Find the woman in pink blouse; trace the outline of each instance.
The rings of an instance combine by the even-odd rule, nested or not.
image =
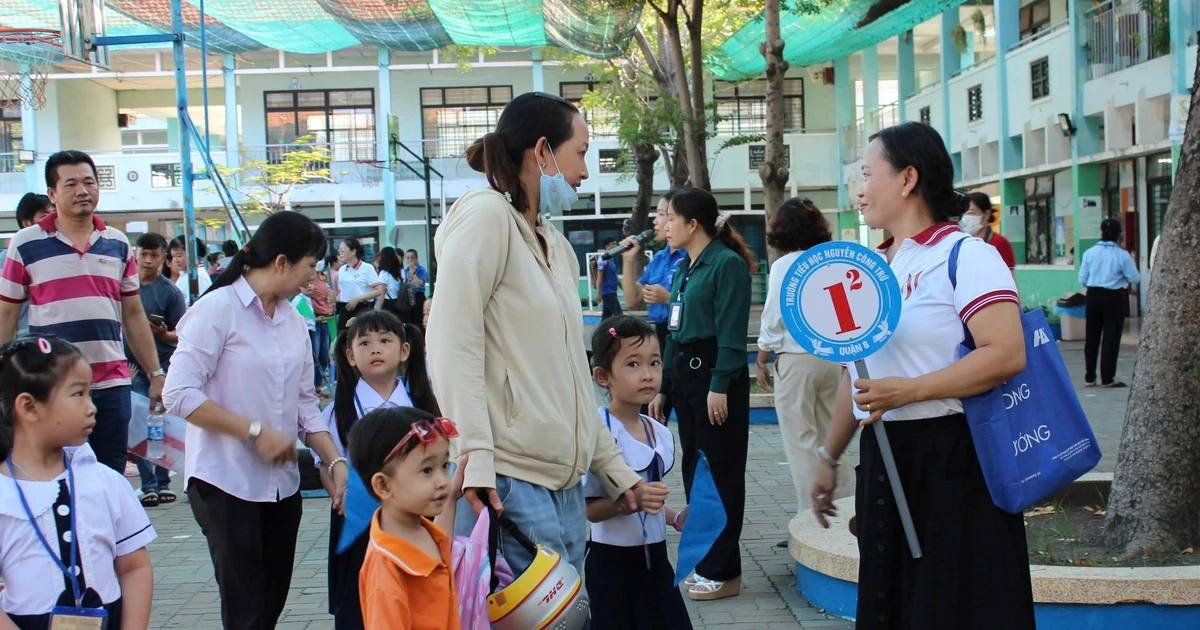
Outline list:
[[[170,413],[187,419],[185,484],[193,514],[207,539],[221,597],[223,625],[227,629],[274,628],[287,600],[302,509],[295,443],[299,437],[327,463],[337,489],[333,501],[338,508],[348,471],[345,458],[340,457],[321,417],[313,383],[313,354],[305,322],[288,301],[310,282],[317,262],[326,250],[326,240],[317,224],[299,213],[285,212],[269,216],[204,296],[188,312],[178,325],[179,341],[163,396]]]

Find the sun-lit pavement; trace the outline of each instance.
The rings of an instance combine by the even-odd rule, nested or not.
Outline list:
[[[785,537],[786,525],[792,515],[794,495],[782,449],[777,425],[752,425],[747,476],[747,502],[742,541],[744,569],[742,595],[718,602],[688,603],[695,627],[740,630],[771,628],[851,628],[853,624],[828,616],[810,606],[795,590],[794,565],[786,550],[774,546]],[[186,628],[205,630],[220,628],[218,597],[206,546],[177,480],[180,502],[149,510],[160,537],[149,547],[154,562],[156,589],[152,628]],[[288,630],[333,628],[332,619],[326,612],[326,560],[328,540],[328,499],[307,499],[297,548],[296,563],[288,605],[279,628]],[[1060,347],[1105,454],[1097,470],[1112,471],[1129,389],[1084,389],[1082,381],[1082,342],[1065,342]],[[1117,377],[1131,383],[1135,347],[1123,347]],[[681,501],[682,487],[678,472],[668,475],[675,503]]]

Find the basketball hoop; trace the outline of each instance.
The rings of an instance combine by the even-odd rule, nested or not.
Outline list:
[[[62,47],[59,31],[42,29],[14,29],[0,28],[0,101],[15,101],[38,111],[46,105],[45,92],[47,73],[62,56]]]
[[[383,172],[387,170],[386,163],[380,160],[355,160],[355,164],[360,178],[360,184],[364,187],[374,188],[382,184]]]

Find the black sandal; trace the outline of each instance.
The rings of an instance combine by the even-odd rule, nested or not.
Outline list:
[[[174,503],[177,499],[177,495],[173,492],[169,490],[161,490],[157,493],[160,504],[169,504]]]
[[[1123,388],[1128,386],[1120,381],[1113,381],[1113,382],[1101,385],[1101,387],[1106,388]]]
[[[160,497],[158,493],[154,491],[144,492],[140,495],[140,503],[145,508],[152,507],[156,507],[160,505]]]

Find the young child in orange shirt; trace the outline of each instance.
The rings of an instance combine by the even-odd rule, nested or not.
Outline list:
[[[411,407],[379,408],[360,419],[350,432],[350,456],[369,493],[382,503],[372,520],[369,545],[358,580],[364,625],[367,630],[459,630],[461,625],[452,572],[451,550],[455,503],[461,496],[465,459],[451,480],[448,438],[457,437],[457,430],[451,421]]]

